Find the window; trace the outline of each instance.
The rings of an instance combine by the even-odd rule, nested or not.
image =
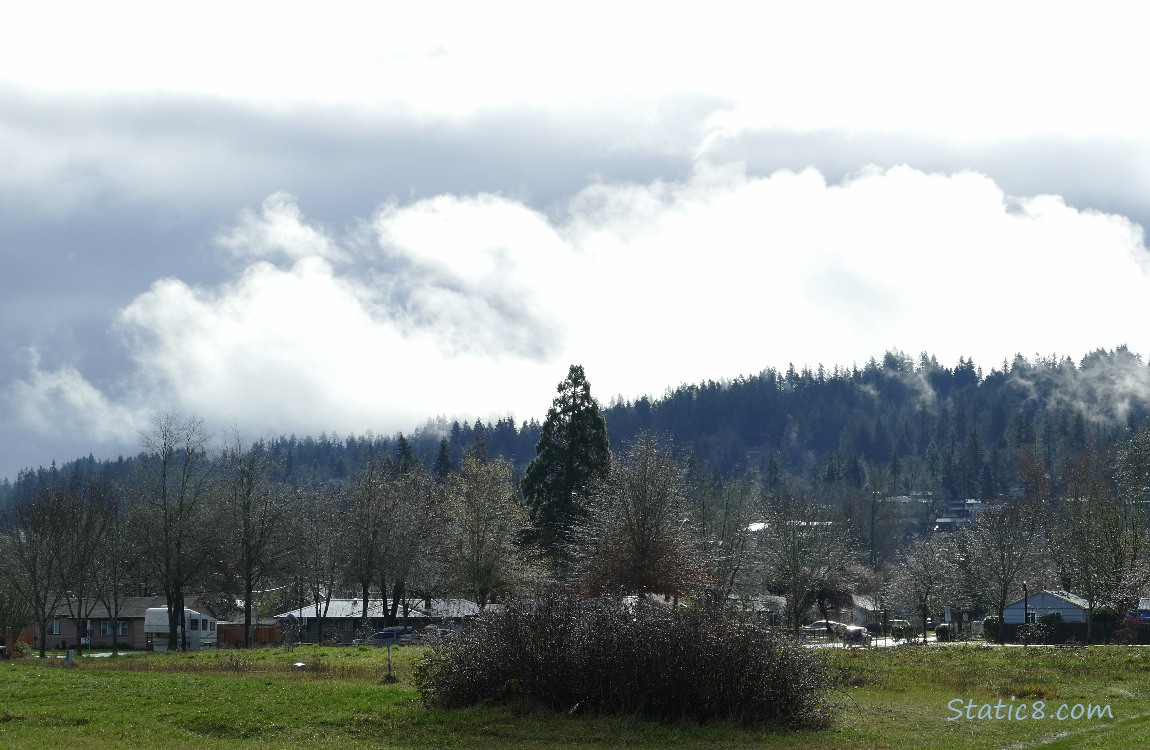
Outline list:
[[[190,618],[190,631],[198,631],[200,622],[198,618]]]
[[[50,635],[61,635],[61,624],[59,619],[53,619],[50,625],[49,631],[48,631]]]
[[[112,623],[109,619],[100,623],[100,636],[108,637],[112,635]],[[124,620],[118,620],[116,630],[118,636],[127,636],[129,629],[129,622]]]

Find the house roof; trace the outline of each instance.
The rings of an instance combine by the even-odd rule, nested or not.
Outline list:
[[[1087,600],[1075,594],[1064,591],[1053,591],[1043,590],[1030,594],[1029,598],[1032,602],[1041,595],[1050,596],[1061,600],[1069,604],[1082,609],[1088,609],[1089,605]],[[1024,597],[1019,597],[1008,605],[1010,607],[1024,603]]]
[[[167,607],[167,598],[160,596],[145,596],[143,597],[125,597],[122,601],[118,615],[118,620],[143,619],[148,608]],[[110,619],[108,610],[104,603],[96,600],[85,600],[83,607],[78,600],[73,600],[71,609],[66,601],[61,603],[54,612],[54,617],[71,617],[73,613],[82,613],[91,605],[91,613],[87,619],[101,620]],[[190,598],[185,601],[185,608],[215,617],[213,608],[195,598]]]
[[[409,618],[447,619],[475,616],[481,611],[475,603],[464,599],[433,599],[429,601],[421,599],[409,599],[404,602]],[[327,608],[324,619],[361,619],[364,615],[363,599],[336,599],[332,598]],[[368,600],[367,611],[367,618],[384,618],[389,613],[392,600]],[[278,619],[285,619],[289,614],[299,619],[316,617],[315,605],[309,604],[300,608],[274,615]]]

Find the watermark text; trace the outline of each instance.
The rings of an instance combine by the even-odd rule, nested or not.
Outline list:
[[[1036,720],[1052,720],[1057,721],[1114,719],[1110,705],[1078,704],[1049,704],[1041,699],[1030,702],[1018,701],[1014,695],[1008,702],[1000,698],[996,703],[976,703],[973,699],[955,698],[947,702],[947,707],[951,714],[946,721],[968,720],[972,721],[993,720],[1015,721]]]

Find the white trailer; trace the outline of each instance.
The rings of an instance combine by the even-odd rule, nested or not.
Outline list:
[[[217,620],[213,616],[185,608],[183,625],[177,627],[178,642],[183,643],[183,633],[187,632],[187,642],[189,650],[196,650],[206,647],[215,647],[217,640]],[[154,651],[166,651],[168,646],[169,623],[167,607],[148,608],[145,613],[144,630],[146,637],[150,638]]]

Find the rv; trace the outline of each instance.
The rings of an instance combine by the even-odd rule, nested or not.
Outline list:
[[[198,650],[202,648],[216,646],[217,637],[217,621],[215,617],[185,608],[183,625],[177,628],[178,642],[183,643],[183,632],[187,633],[188,650]],[[154,651],[166,651],[168,646],[169,623],[167,607],[157,607],[147,609],[145,615],[144,630],[146,639],[150,642]]]

